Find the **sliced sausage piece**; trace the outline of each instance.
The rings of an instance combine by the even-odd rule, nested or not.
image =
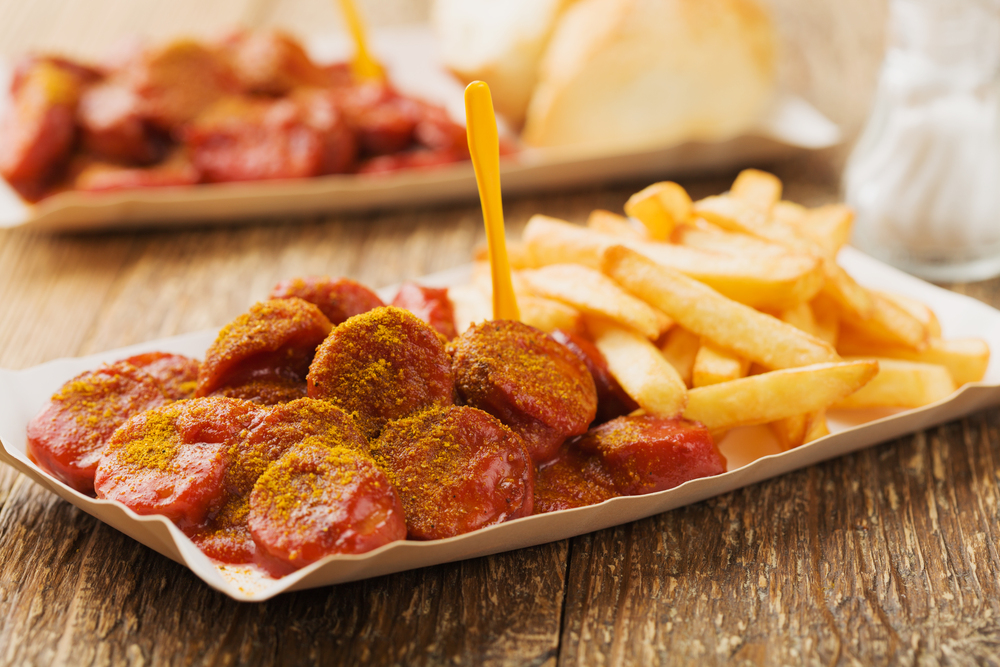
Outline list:
[[[142,100],[134,90],[120,81],[111,79],[86,88],[81,96],[76,118],[80,126],[82,146],[87,152],[99,158],[139,165],[155,162],[164,155],[166,143],[164,137],[156,135],[143,119]]]
[[[640,495],[672,488],[692,479],[720,474],[726,471],[726,461],[703,424],[682,419],[668,419],[649,416],[627,416],[614,419],[593,429],[574,444],[582,451],[598,456],[613,480],[618,493],[624,495]]]
[[[309,396],[330,401],[352,415],[367,438],[375,438],[386,423],[432,407],[448,405],[453,402],[453,379],[450,362],[442,337],[428,325],[407,311],[390,306],[378,308],[351,318],[337,326],[317,350],[307,378]]]
[[[0,126],[0,173],[21,196],[30,201],[37,201],[45,195],[47,189],[65,168],[75,137],[75,125],[74,116],[80,91],[79,81],[72,73],[44,60],[33,64],[17,88],[12,105]]]
[[[426,540],[446,538],[531,514],[533,505],[534,467],[520,437],[489,414],[467,406],[445,406],[426,410],[410,417],[388,423],[381,436],[372,444],[372,455],[386,473],[399,495],[405,511],[408,536],[412,539]]]
[[[406,537],[406,525],[400,500],[384,474],[370,457],[350,447],[338,446],[330,447],[315,440],[307,440],[291,447],[259,478],[250,497],[249,529],[257,546],[268,554],[295,567],[302,567],[331,554],[360,554]]]
[[[317,346],[324,340],[333,326],[316,306],[298,298],[287,298],[260,302],[221,330],[218,337],[208,350],[200,370],[196,396],[206,396],[222,386],[237,386],[255,378],[271,378],[304,379]]]
[[[238,385],[221,387],[212,392],[210,396],[220,396],[243,399],[264,406],[271,406],[286,403],[307,397],[307,386],[304,380],[293,379],[280,377],[263,377],[261,378],[253,378],[248,381]]]
[[[393,154],[377,156],[363,160],[358,165],[357,172],[368,174],[381,174],[410,169],[417,169],[437,167],[462,160],[468,157],[451,150],[416,149]]]
[[[410,282],[405,282],[400,288],[391,305],[406,309],[430,325],[448,340],[453,340],[457,336],[454,320],[454,313],[452,304],[448,297],[447,288],[435,288],[423,286]]]
[[[319,66],[314,63],[298,41],[282,31],[270,31],[239,34],[226,46],[242,89],[246,92],[271,95],[284,95],[299,87],[306,86],[322,87],[328,84],[329,75]]]
[[[172,187],[193,185],[200,182],[201,176],[187,157],[182,151],[176,151],[161,163],[143,167],[131,167],[97,161],[85,156],[78,156],[71,171],[76,174],[71,179],[72,187],[78,190],[92,192],[103,192],[155,187]]]
[[[334,91],[313,88],[298,89],[291,95],[291,99],[299,108],[304,124],[317,132],[320,142],[320,157],[317,175],[348,173],[354,169],[358,150],[358,142],[354,131],[348,124],[338,105],[337,96]]]
[[[190,39],[183,39],[142,52],[140,57],[133,59],[120,73],[121,80],[140,98],[142,118],[166,132],[192,120],[221,98],[239,92],[239,83],[227,56],[220,50]]]
[[[598,456],[582,452],[571,444],[562,447],[554,459],[538,467],[536,474],[534,501],[534,513],[538,514],[596,504],[617,496],[613,480],[603,466]]]
[[[472,326],[450,344],[457,392],[466,404],[489,412],[522,436],[535,463],[542,463],[552,458],[567,437],[584,433],[596,415],[597,397],[593,378],[582,361],[568,349],[540,331],[517,321],[493,320]]]
[[[375,293],[366,287],[348,278],[333,279],[327,276],[311,276],[302,278],[296,278],[280,282],[271,290],[270,298],[280,298],[297,297],[314,304],[319,307],[333,325],[338,325],[349,318],[385,305]]]
[[[413,136],[419,117],[419,111],[412,101],[401,97],[387,84],[374,82],[364,82],[337,89],[338,106],[344,113],[347,123],[357,136],[360,153],[366,156],[381,155],[396,153],[410,147],[413,142]]]
[[[132,416],[168,402],[161,385],[151,376],[127,362],[118,362],[80,375],[65,384],[27,425],[27,450],[30,458],[46,471],[81,493],[93,495],[95,475],[103,452],[116,429]]]
[[[318,132],[303,121],[299,107],[290,99],[261,99],[238,97],[229,97],[219,101],[189,124],[182,132],[183,142],[190,152],[194,165],[208,182],[218,182],[302,178],[320,174],[323,155],[323,142]]]
[[[610,372],[604,356],[591,342],[576,334],[558,329],[551,333],[552,338],[564,345],[581,359],[587,367],[594,379],[598,401],[596,420],[598,424],[629,413],[639,408],[638,404],[628,395]]]
[[[224,494],[218,511],[212,514],[204,524],[187,532],[190,538],[209,556],[225,562],[244,563],[255,561],[256,548],[247,522],[250,510],[250,495],[259,477],[291,447],[306,441],[319,443],[326,447],[350,447],[367,454],[367,443],[350,418],[336,407],[324,401],[303,398],[298,400],[260,411],[262,417],[242,438],[233,442],[229,449],[229,457],[233,463],[227,470],[224,481]]]
[[[143,354],[136,355],[125,360],[149,374],[161,384],[165,393],[170,399],[177,400],[192,398],[197,384],[198,375],[201,363],[196,359],[181,355],[161,352],[151,352]]]
[[[136,415],[116,431],[104,453],[97,471],[96,486],[98,497],[118,501],[139,514],[162,514],[184,529],[196,526],[221,505],[224,497],[226,474],[233,462],[231,450],[259,415],[260,409],[248,402],[223,398],[201,398],[176,402]]]

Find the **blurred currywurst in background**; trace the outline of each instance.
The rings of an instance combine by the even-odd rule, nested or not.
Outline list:
[[[534,146],[582,146],[616,149],[658,147],[690,140],[717,141],[733,138],[751,128],[770,103],[775,83],[775,30],[764,8],[751,0],[433,0],[432,19],[445,65],[463,81],[485,80],[492,89],[496,108],[515,126],[522,127],[523,141]]]

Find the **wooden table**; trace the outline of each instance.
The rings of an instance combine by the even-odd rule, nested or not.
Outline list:
[[[261,604],[239,604],[209,589],[184,568],[91,518],[7,468],[0,471],[0,663],[13,665],[168,664],[538,664],[946,664],[996,662],[1000,644],[1000,487],[1000,411],[995,409],[647,520],[539,547],[279,597]],[[310,273],[344,274],[378,286],[464,263],[484,237],[477,203],[357,216],[259,221],[243,228],[51,237],[15,231],[0,233],[0,366],[14,368],[221,325],[240,314],[281,278]],[[619,211],[628,195],[645,184],[635,183],[507,201],[508,225],[515,235],[533,212],[580,220],[595,206]],[[777,166],[790,198],[811,205],[835,199],[835,179],[814,160]],[[1000,280],[953,288],[1000,306]],[[730,183],[731,175],[683,182],[696,197],[720,191]]]

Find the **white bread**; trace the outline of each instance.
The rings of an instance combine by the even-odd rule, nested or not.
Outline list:
[[[537,78],[537,66],[559,13],[573,0],[435,0],[431,9],[431,18],[443,64],[466,83],[481,79],[490,86],[495,107],[514,127],[521,127]]]
[[[688,140],[723,140],[740,134],[752,125],[770,101],[775,74],[773,26],[765,13],[751,0],[580,0],[566,10],[555,27],[540,65],[539,80],[529,106],[523,137],[527,143],[539,146],[583,145],[614,150],[660,146]]]

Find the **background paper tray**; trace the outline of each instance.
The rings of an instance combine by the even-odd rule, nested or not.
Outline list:
[[[269,216],[378,209],[474,198],[478,194],[470,162],[435,168],[374,175],[343,175],[281,181],[213,184],[104,193],[64,192],[33,205],[27,204],[0,178],[0,227],[24,226],[40,230],[61,231],[148,227],[189,224],[239,224]],[[839,129],[806,102],[794,96],[778,94],[763,120],[748,135],[717,143],[693,143],[610,153],[571,149],[527,149],[503,161],[501,169],[505,195],[570,187],[591,183],[666,177],[764,163],[804,150],[832,146],[840,140]],[[433,37],[425,25],[381,29],[373,35],[373,49],[386,65],[392,80],[401,91],[444,105],[453,117],[464,122],[463,87],[437,65]],[[321,61],[344,60],[350,52],[346,40],[335,38],[310,42],[310,51]],[[5,89],[8,71],[0,79],[0,89]]]

